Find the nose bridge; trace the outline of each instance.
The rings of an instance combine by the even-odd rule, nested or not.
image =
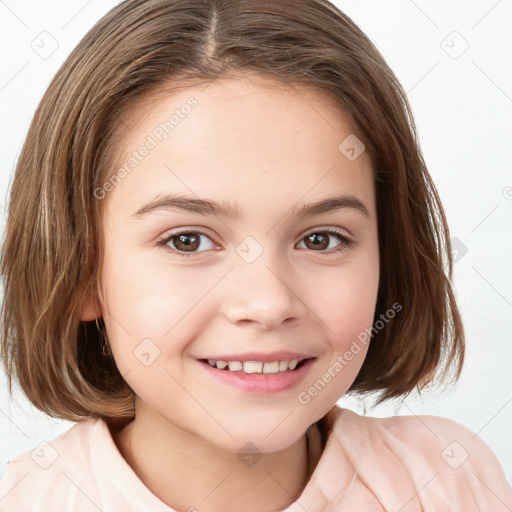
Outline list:
[[[277,250],[265,249],[253,239],[249,238],[237,246],[237,255],[233,271],[230,278],[231,285],[225,300],[225,313],[231,322],[246,321],[253,321],[268,326],[275,326],[291,318],[297,319],[305,313],[302,303],[296,296],[289,272],[282,272],[283,261]]]

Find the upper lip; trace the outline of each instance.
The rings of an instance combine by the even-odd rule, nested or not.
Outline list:
[[[218,361],[237,361],[241,362],[252,361],[270,362],[279,361],[285,361],[300,360],[315,357],[311,355],[288,351],[276,351],[274,352],[266,353],[250,352],[242,354],[227,354],[205,357],[200,359],[208,359]]]

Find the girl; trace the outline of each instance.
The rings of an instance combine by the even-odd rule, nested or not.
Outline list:
[[[2,350],[9,379],[16,377],[30,400],[46,414],[78,422],[61,436],[11,460],[0,484],[0,510],[301,511],[371,511],[511,510],[512,500],[502,469],[486,444],[461,425],[438,417],[366,418],[335,405],[347,391],[380,392],[381,401],[404,395],[441,377],[460,374],[464,351],[464,331],[451,286],[452,260],[446,218],[417,144],[411,112],[400,84],[370,41],[350,19],[326,1],[127,0],[111,11],[88,33],[59,70],[37,110],[16,168],[1,263],[4,285]]]

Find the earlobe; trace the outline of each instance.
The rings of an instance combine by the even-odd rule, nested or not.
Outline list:
[[[80,319],[83,321],[92,321],[97,319],[101,317],[101,310],[95,302],[93,297],[87,296],[82,305],[80,313]]]

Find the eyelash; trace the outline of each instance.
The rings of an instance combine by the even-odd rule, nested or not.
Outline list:
[[[211,240],[210,236],[205,232],[200,229],[195,228],[192,230],[183,230],[175,233],[167,234],[156,242],[157,246],[166,248],[170,253],[175,254],[181,257],[189,257],[204,251],[194,252],[180,252],[166,245],[169,242],[174,238],[184,234],[200,234],[205,236]],[[315,252],[330,254],[341,252],[350,248],[354,243],[354,241],[348,238],[340,231],[332,229],[321,230],[311,232],[304,236],[301,241],[307,237],[319,233],[337,236],[341,242],[336,248],[329,251],[312,251]]]

